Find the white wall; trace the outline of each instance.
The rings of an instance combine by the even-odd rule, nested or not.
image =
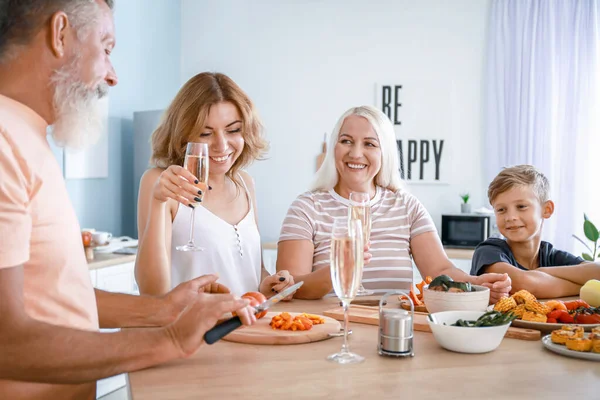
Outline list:
[[[182,0],[182,81],[199,72],[209,70],[222,72],[231,76],[255,101],[264,120],[271,146],[268,160],[257,163],[248,170],[256,180],[261,233],[265,241],[276,240],[288,206],[298,194],[306,190],[314,174],[315,158],[320,151],[323,132],[330,132],[338,117],[351,106],[375,103],[375,84],[402,84],[408,87],[404,96],[403,125],[397,132],[399,138],[406,136],[430,138],[445,137],[450,159],[447,185],[410,185],[410,189],[425,205],[439,226],[441,213],[459,212],[459,192],[470,190],[475,208],[487,203],[481,167],[481,89],[489,0],[363,1],[289,1],[275,0],[251,1],[220,0],[208,1]]]

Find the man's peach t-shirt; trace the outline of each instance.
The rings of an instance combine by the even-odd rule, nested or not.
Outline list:
[[[0,94],[0,268],[8,268],[22,265],[24,272],[24,304],[26,313],[32,318],[51,324],[86,330],[98,331],[99,326],[95,297],[82,244],[79,224],[69,198],[59,166],[51,150],[46,137],[47,123],[36,113],[24,105]],[[7,381],[0,381],[0,393],[7,389]],[[16,386],[33,384],[11,382]]]

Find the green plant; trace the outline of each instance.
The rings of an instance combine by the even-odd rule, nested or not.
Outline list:
[[[470,197],[469,193],[464,193],[460,195],[461,198],[465,204],[467,204],[470,198]]]
[[[572,236],[580,242],[588,249],[589,253],[583,252],[581,257],[588,261],[594,261],[597,257],[600,258],[600,247],[598,243],[600,236],[600,231],[596,227],[589,219],[585,213],[584,215],[584,223],[583,228],[585,236],[588,240],[592,241],[593,243],[592,247],[591,247],[581,239],[575,235]]]

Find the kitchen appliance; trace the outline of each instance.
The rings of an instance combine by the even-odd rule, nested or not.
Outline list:
[[[484,241],[490,236],[492,225],[492,219],[490,215],[466,214],[442,214],[441,235],[442,243],[445,247],[468,248],[474,248],[480,243]]]
[[[408,294],[402,291],[392,291],[383,295],[380,301],[379,308],[379,330],[378,351],[379,355],[399,357],[414,356],[413,341],[413,335],[414,305]],[[389,295],[405,295],[409,300],[411,305],[410,312],[401,308],[387,309],[382,308]]]

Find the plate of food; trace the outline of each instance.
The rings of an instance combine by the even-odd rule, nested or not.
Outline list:
[[[525,290],[520,290],[509,297],[505,297],[499,301],[493,306],[493,310],[505,313],[511,312],[517,317],[512,323],[513,326],[549,332],[555,330],[560,330],[563,326],[576,325],[580,326],[585,331],[590,331],[596,327],[600,327],[600,307],[593,307],[583,300],[573,300],[569,301],[551,300],[544,302],[538,301],[534,295]]]
[[[591,333],[585,333],[582,326],[570,325],[564,326],[560,329],[552,331],[552,333],[542,338],[542,343],[545,348],[555,353],[570,357],[585,359],[595,361],[600,361],[600,327],[593,328]]]

